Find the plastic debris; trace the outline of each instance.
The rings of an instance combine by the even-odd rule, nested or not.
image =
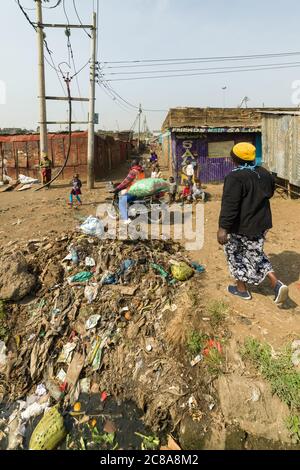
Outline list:
[[[104,391],[101,393],[101,399],[100,397],[102,403],[103,402],[108,398],[108,397],[107,393]]]
[[[46,385],[40,384],[39,384],[36,389],[35,393],[36,395],[41,397],[42,396],[46,395],[47,394],[47,390],[45,386]]]
[[[200,354],[196,356],[190,363],[192,367],[193,367],[203,360],[203,356],[204,355]]]
[[[41,404],[37,402],[34,402],[25,409],[26,410],[21,413],[21,418],[23,421],[27,421],[31,418],[38,416],[49,406],[49,402],[48,402]]]
[[[24,185],[30,184],[34,184],[39,183],[39,180],[31,177],[20,174],[18,177],[18,181],[22,184],[26,184]]]
[[[199,264],[195,262],[192,262],[191,265],[196,271],[196,272],[201,273],[205,272],[205,268],[204,266]]]
[[[85,265],[88,267],[93,267],[97,264],[96,263],[94,259],[90,257],[86,257],[85,260]]]
[[[96,236],[100,238],[102,237],[104,233],[104,229],[103,224],[98,218],[93,216],[89,216],[83,223],[80,227],[80,230],[87,235]]]
[[[8,361],[7,353],[7,349],[5,343],[2,341],[0,341],[0,371],[5,369],[7,365]]]
[[[59,381],[61,383],[65,382],[66,376],[66,372],[62,369],[60,369],[56,376],[56,377]]]
[[[75,275],[68,278],[68,281],[71,285],[71,283],[82,282],[86,282],[92,278],[93,277],[93,273],[85,271],[78,273]]]
[[[60,363],[65,363],[69,364],[71,361],[73,352],[76,347],[76,343],[74,342],[67,342],[63,347],[62,351],[59,356],[57,362]]]
[[[294,340],[291,345],[292,351],[294,351],[300,349],[300,340]]]
[[[194,275],[194,271],[187,263],[183,262],[178,263],[173,261],[172,263],[171,270],[173,277],[177,280],[181,281],[185,281],[189,279]]]
[[[87,285],[85,288],[84,293],[86,300],[87,298],[88,303],[92,303],[97,297],[98,293],[98,285],[96,284],[94,285]]]
[[[101,317],[99,314],[94,314],[96,315],[93,315],[87,320],[85,325],[87,330],[91,329],[95,327],[99,321]]]

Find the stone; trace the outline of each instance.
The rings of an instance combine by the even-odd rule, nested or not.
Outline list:
[[[17,301],[22,299],[32,291],[36,283],[36,277],[29,272],[29,268],[26,259],[19,251],[11,255],[3,256],[0,260],[0,298],[4,300],[10,300]]]

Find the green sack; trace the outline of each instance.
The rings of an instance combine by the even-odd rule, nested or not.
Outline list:
[[[161,178],[145,178],[138,181],[131,186],[128,192],[128,194],[141,198],[153,195],[160,192],[164,192],[169,190],[169,185],[167,181]]]
[[[185,281],[192,277],[194,273],[194,271],[189,265],[184,262],[180,262],[180,263],[173,264],[171,267],[171,271],[174,278],[180,281]]]

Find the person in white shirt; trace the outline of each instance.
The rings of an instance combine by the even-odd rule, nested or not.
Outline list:
[[[192,195],[193,201],[196,201],[197,199],[201,199],[204,203],[205,199],[205,193],[203,189],[201,188],[201,184],[200,182],[196,182],[193,184],[192,191]]]
[[[161,172],[159,166],[160,165],[154,165],[151,173],[151,178],[161,178]]]

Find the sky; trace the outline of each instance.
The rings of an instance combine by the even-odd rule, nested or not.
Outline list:
[[[299,23],[300,13],[300,2],[296,0],[217,0],[211,1],[201,0],[99,0],[98,61],[103,62],[134,60],[248,55],[300,51]],[[292,106],[293,82],[300,79],[300,65],[295,68],[184,77],[109,82],[115,91],[135,107],[140,103],[144,109],[163,110],[158,112],[144,111],[151,130],[160,129],[169,108],[181,106],[208,107],[237,106],[245,96],[249,97],[248,106]],[[0,36],[0,100],[5,86],[5,102],[0,105],[0,127],[24,127],[34,129],[38,126],[37,73],[37,41],[35,32],[21,12],[15,0],[2,0]],[[137,109],[115,101],[97,84],[96,89],[96,111],[99,115],[99,128],[118,130],[130,128],[136,119]],[[90,59],[90,40],[83,30],[72,30],[71,38],[77,71]],[[63,29],[47,29],[46,34],[55,64],[68,61],[66,37]],[[47,64],[46,69],[46,95],[64,95],[55,72]],[[48,102],[48,120],[67,120],[67,106],[65,102]],[[84,23],[90,23],[95,0],[76,0],[77,9]],[[43,9],[44,22],[66,23],[62,6],[52,10]],[[112,72],[160,70],[159,66],[146,68],[108,69],[106,64],[104,79],[125,78],[129,75],[107,75]],[[89,97],[89,71],[86,67],[78,76],[81,96]],[[300,56],[277,58],[250,62],[255,64],[294,62],[300,62]],[[74,120],[87,120],[88,106],[76,103],[74,107]],[[66,9],[71,23],[78,23],[72,0],[65,0]],[[231,62],[221,63],[191,64],[188,68],[204,68],[220,66],[232,66]],[[34,8],[36,3],[32,0],[19,0],[24,7]],[[72,96],[79,96],[75,77],[71,84]],[[27,10],[28,15],[35,21],[35,10]],[[45,6],[54,6],[57,0],[50,0]],[[68,70],[67,64],[61,64],[64,73]],[[173,69],[181,69],[182,65],[175,65]],[[250,61],[237,64],[246,66]],[[135,76],[149,76],[141,73]]]

